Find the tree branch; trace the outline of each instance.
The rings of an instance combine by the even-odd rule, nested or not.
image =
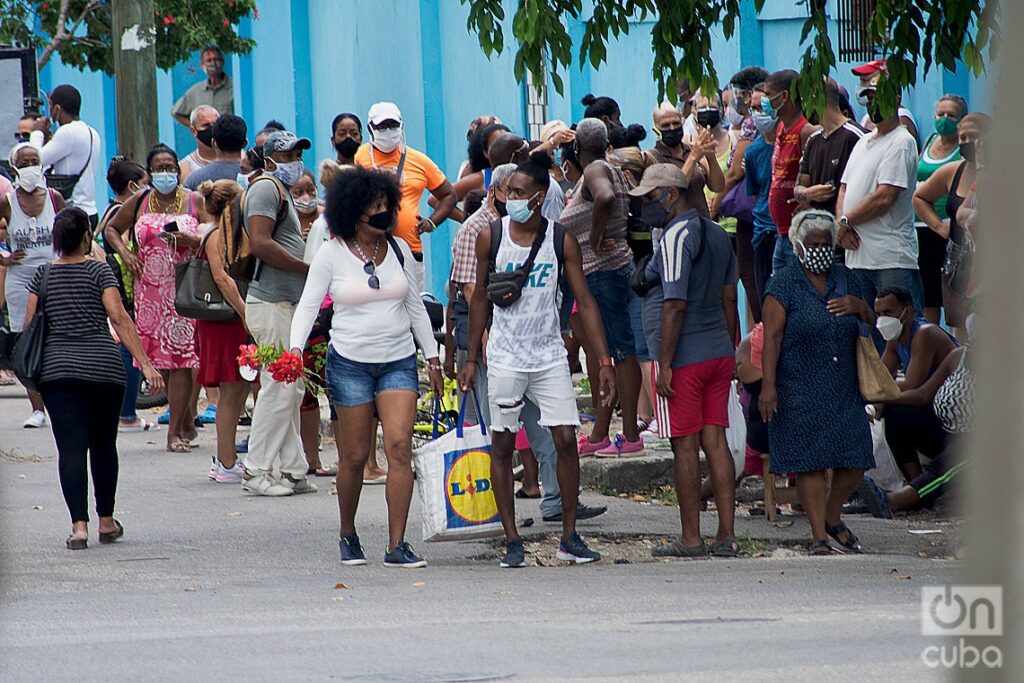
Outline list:
[[[66,27],[70,4],[70,0],[61,0],[60,8],[56,30],[50,42],[44,50],[37,63],[37,70],[42,70],[50,60],[54,51],[56,51],[73,37],[79,27],[89,14],[105,4],[102,0],[91,0],[78,16],[69,32]]]

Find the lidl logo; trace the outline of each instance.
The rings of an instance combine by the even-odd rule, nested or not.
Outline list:
[[[468,526],[490,522],[497,518],[497,509],[490,478],[490,453],[482,450],[472,450],[459,453],[446,454],[447,473],[446,486],[446,499],[449,516],[449,525]]]

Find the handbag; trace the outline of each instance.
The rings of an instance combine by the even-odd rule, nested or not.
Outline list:
[[[44,307],[47,294],[48,280],[52,264],[47,263],[42,266],[43,270],[38,295],[38,301],[36,311],[29,323],[17,338],[12,355],[12,364],[15,374],[21,383],[30,391],[36,391],[42,375],[45,334],[45,320]]]
[[[176,288],[174,304],[178,314],[184,317],[204,321],[222,322],[238,319],[238,315],[234,308],[227,302],[215,281],[208,261],[200,257],[213,230],[204,235],[196,254],[189,261],[175,265],[175,282]]]
[[[93,131],[91,127],[89,129],[89,147],[88,156],[84,166],[78,174],[72,175],[50,173],[45,176],[46,180],[47,186],[57,191],[65,200],[70,201],[74,190],[78,183],[82,175],[88,168],[91,161],[93,150]]]
[[[856,361],[859,390],[864,401],[870,403],[876,403],[897,399],[902,393],[888,369],[882,362],[871,336],[871,329],[865,322],[858,322],[858,336],[856,342]],[[841,265],[837,275],[837,295],[842,297],[847,295],[847,270]]]
[[[726,194],[721,203],[719,210],[720,215],[728,217],[733,217],[738,220],[750,223],[754,223],[754,218],[752,213],[755,203],[755,198],[746,192],[746,182],[741,182],[735,186]]]

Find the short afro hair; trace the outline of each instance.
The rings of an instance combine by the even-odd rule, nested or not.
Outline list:
[[[553,162],[546,152],[540,151],[536,151],[531,154],[528,161],[518,165],[515,170],[515,174],[523,174],[530,178],[532,183],[546,192],[550,184],[550,171],[553,167]]]
[[[238,153],[245,147],[247,140],[247,126],[243,118],[230,114],[223,114],[212,124],[212,133],[213,139],[217,144],[219,151],[227,153]]]
[[[67,84],[62,84],[54,88],[50,95],[51,106],[59,106],[62,110],[71,115],[76,117],[80,114],[81,104],[81,94],[74,86]]]
[[[337,175],[327,188],[326,197],[325,215],[329,231],[332,235],[341,239],[351,239],[355,234],[357,225],[369,206],[382,196],[386,199],[387,211],[396,216],[400,205],[400,190],[393,176],[379,171],[357,167]]]
[[[906,288],[899,286],[890,286],[879,291],[875,300],[884,298],[888,296],[893,296],[899,305],[912,308],[914,303],[911,292]]]

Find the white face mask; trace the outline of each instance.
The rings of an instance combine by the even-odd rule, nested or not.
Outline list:
[[[41,165],[36,165],[15,169],[17,173],[16,185],[26,192],[32,192],[37,189],[45,187],[46,184]]]
[[[889,316],[878,316],[876,323],[876,327],[883,338],[887,342],[892,341],[898,338],[902,332],[903,328],[902,322],[897,318]]]
[[[404,132],[402,127],[388,129],[378,130],[371,129],[373,138],[372,145],[383,153],[390,153],[402,143],[404,138]]]

